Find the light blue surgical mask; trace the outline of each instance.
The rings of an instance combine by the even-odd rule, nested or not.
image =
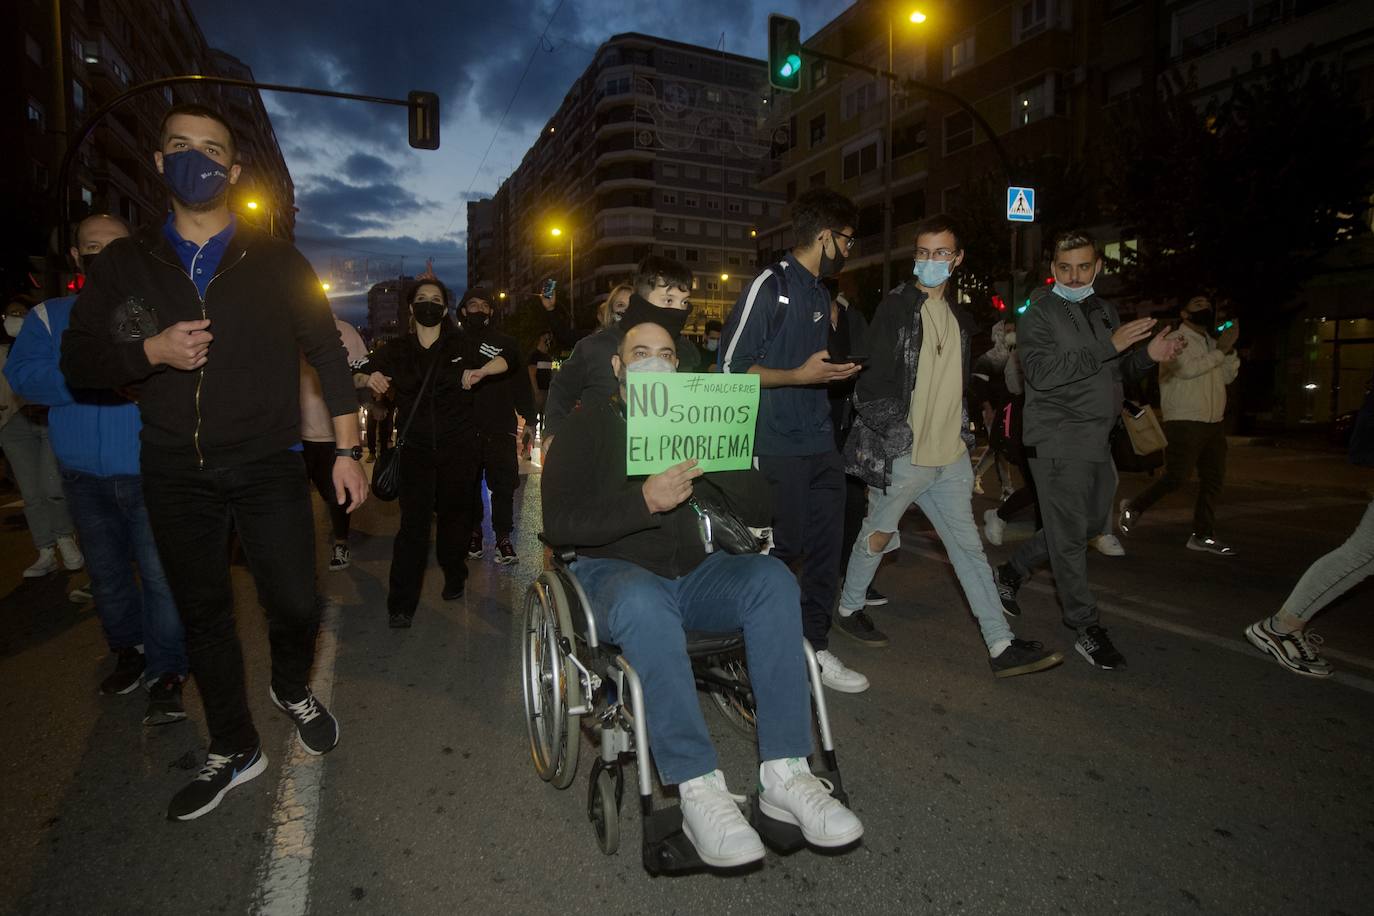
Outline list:
[[[630,362],[626,364],[626,370],[630,372],[675,372],[675,367],[671,361],[661,356],[653,356]]]
[[[914,261],[913,273],[921,285],[930,289],[937,288],[948,280],[952,271],[952,261],[928,259]]]
[[[1077,303],[1082,301],[1091,296],[1094,292],[1094,287],[1091,283],[1081,287],[1068,287],[1056,281],[1053,287],[1053,292],[1057,295],[1066,300],[1073,303]]]

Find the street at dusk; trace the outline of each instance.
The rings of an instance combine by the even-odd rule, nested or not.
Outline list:
[[[1366,914],[1374,910],[1374,10],[1367,0],[588,0],[300,0],[17,0],[0,13],[11,70],[0,90],[0,213],[0,720],[8,751],[0,768],[0,916],[587,914],[591,916]]]

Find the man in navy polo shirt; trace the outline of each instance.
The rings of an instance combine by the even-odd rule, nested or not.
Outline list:
[[[817,188],[799,196],[791,213],[796,245],[784,259],[762,271],[746,288],[727,320],[718,359],[722,372],[759,374],[762,391],[755,451],[757,468],[768,478],[774,490],[773,554],[799,571],[803,633],[817,652],[825,686],[843,692],[861,693],[870,686],[867,677],[846,667],[828,648],[828,635],[840,572],[844,497],[843,463],[835,445],[827,386],[853,378],[862,367],[828,351],[831,297],[822,279],[839,274],[852,247],[858,211],[852,201],[833,191]]]

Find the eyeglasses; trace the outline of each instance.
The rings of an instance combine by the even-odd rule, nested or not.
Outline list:
[[[932,250],[921,248],[917,248],[915,252],[915,260],[920,261],[929,260],[933,259],[939,261],[952,261],[959,252],[944,248]]]
[[[832,235],[841,238],[845,240],[845,253],[851,252],[855,244],[855,240],[854,236],[846,234],[837,230],[832,229],[831,231]]]

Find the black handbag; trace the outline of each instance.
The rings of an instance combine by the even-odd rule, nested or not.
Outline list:
[[[372,493],[377,499],[389,502],[395,500],[399,494],[400,478],[400,454],[410,427],[419,409],[422,398],[438,362],[437,354],[425,376],[406,422],[394,447],[382,450],[375,465],[372,483]]]
[[[697,516],[706,553],[711,553],[718,547],[732,554],[749,554],[762,552],[767,542],[758,536],[733,512],[724,493],[710,482],[700,481],[688,503]]]

